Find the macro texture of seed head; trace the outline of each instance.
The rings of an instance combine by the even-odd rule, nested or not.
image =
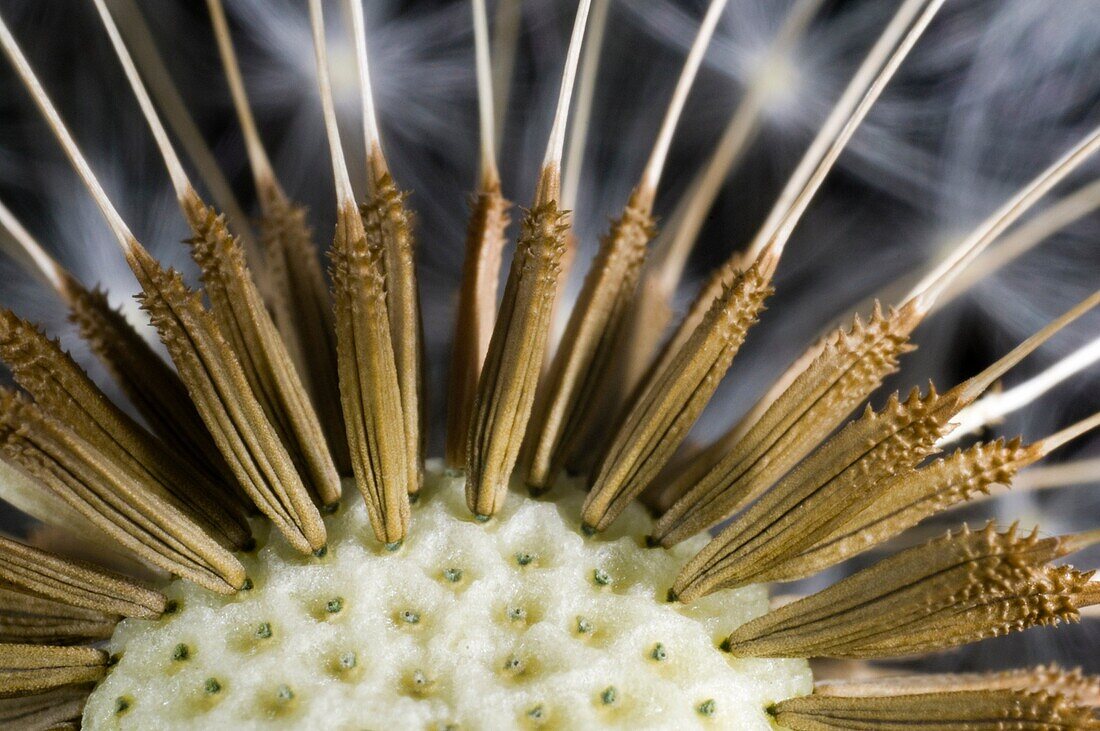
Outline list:
[[[0,729],[496,729],[691,728],[751,731],[1098,731],[1100,679],[1052,665],[993,673],[888,675],[882,664],[1036,628],[1086,621],[1100,603],[1090,550],[1100,543],[1095,517],[1078,510],[1077,526],[1018,527],[1021,501],[1005,502],[985,528],[933,524],[1016,479],[1051,488],[1096,477],[1088,461],[1041,476],[1031,465],[1100,426],[1100,411],[1055,410],[1037,438],[982,433],[1100,358],[1098,339],[1003,392],[999,381],[1100,303],[1094,280],[1041,312],[1008,352],[961,363],[948,384],[910,367],[946,327],[936,309],[1100,203],[1092,185],[1038,210],[1100,151],[1100,126],[1083,133],[1078,107],[1055,148],[1034,143],[1024,183],[994,174],[997,207],[941,252],[882,281],[836,243],[854,196],[831,208],[817,199],[835,166],[877,131],[870,114],[884,93],[920,87],[919,135],[937,115],[916,47],[967,47],[973,10],[940,12],[946,0],[793,1],[759,59],[728,58],[730,31],[784,3],[708,1],[697,19],[683,0],[442,1],[392,3],[377,0],[206,0],[210,27],[192,24],[217,50],[238,127],[192,116],[172,78],[179,65],[218,97],[181,28],[170,28],[171,70],[135,0],[91,0],[87,14],[104,37],[81,36],[80,51],[109,47],[109,120],[135,100],[161,176],[169,181],[198,280],[163,253],[96,157],[85,157],[86,115],[68,116],[73,99],[36,75],[41,54],[63,68],[64,39],[29,34],[16,0],[0,16],[0,41],[17,93],[1,95],[0,154],[6,160],[7,107],[32,103],[42,115],[24,126],[61,148],[85,188],[48,215],[84,233],[75,199],[93,201],[114,239],[107,253],[128,281],[98,282],[52,253],[0,203],[0,248],[61,303],[101,364],[98,372],[14,303],[0,307],[0,384],[0,497],[38,522],[0,540]],[[818,89],[797,87],[814,130],[768,211],[738,210],[754,230],[723,229],[718,261],[674,324],[674,296],[724,179],[774,112],[776,93],[835,25],[847,30],[827,109],[813,109]],[[433,79],[455,87],[444,65],[402,69],[404,61],[439,44],[432,34],[399,35],[385,17],[436,18],[476,76],[477,135],[463,129],[463,113],[442,119],[445,153],[407,109]],[[672,181],[706,139],[674,145],[690,96],[717,110],[709,76],[727,66],[751,69],[725,134],[688,187]],[[277,50],[305,64],[305,81],[265,87],[235,53],[277,25],[291,30]],[[617,53],[636,26],[687,40],[674,85],[639,83],[666,53]],[[646,156],[625,186],[587,138],[602,101],[631,110],[614,122],[616,157]],[[219,127],[240,133],[253,187],[235,192],[204,136]],[[286,120],[258,125],[248,90],[261,106],[319,102],[323,129]],[[432,336],[454,319],[446,397],[432,399]],[[437,263],[452,240],[467,259],[447,266],[460,288],[441,318]],[[537,167],[497,139],[505,122],[546,150]],[[844,315],[829,306],[861,276],[879,291]],[[539,82],[549,68],[556,97],[507,100],[519,80]],[[756,404],[738,416],[720,394],[727,380]],[[721,437],[704,443],[706,412],[729,416]],[[1013,106],[1012,116],[1059,104],[1050,92]],[[799,278],[831,292],[817,302],[799,301]],[[141,314],[162,341],[158,352],[127,317]],[[807,326],[784,328],[769,311],[802,313]],[[617,196],[599,242],[588,222],[607,206]],[[935,79],[982,68],[935,62]],[[572,29],[556,59],[552,17]],[[905,161],[903,138],[889,133],[887,152]],[[111,303],[120,288],[137,296],[130,311]],[[468,211],[447,180],[476,192]],[[907,243],[891,222],[884,253]],[[1045,67],[1052,84],[1068,88],[1062,68]],[[27,169],[21,189],[54,175]],[[310,164],[285,165],[287,147]],[[473,20],[470,44],[455,19]],[[1041,46],[1073,45],[1055,32]]]

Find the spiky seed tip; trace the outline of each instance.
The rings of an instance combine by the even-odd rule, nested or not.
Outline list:
[[[63,281],[70,308],[70,321],[76,325],[81,335],[155,434],[216,481],[230,486],[223,496],[236,502],[241,511],[252,505],[236,486],[233,477],[194,406],[184,385],[175,372],[132,325],[120,309],[111,305],[106,292],[98,288],[89,290],[71,276]]]
[[[866,658],[906,655],[943,649],[1025,628],[1075,620],[1087,594],[1091,572],[1081,573],[1068,566],[1053,566],[1048,562],[1066,553],[1062,538],[1040,539],[1035,532],[1021,536],[1014,529],[999,534],[991,524],[981,531],[963,530],[900,553],[859,572],[818,593],[786,605],[735,630],[727,639],[726,650],[739,657],[762,656]]]
[[[719,586],[737,586],[806,550],[849,518],[851,509],[863,500],[868,489],[875,489],[892,476],[912,467],[935,450],[935,442],[949,427],[949,419],[959,409],[958,399],[940,395],[932,387],[924,396],[915,388],[904,403],[894,393],[879,413],[869,409],[825,443],[777,485],[730,524],[703,551],[686,566],[675,584],[678,592],[690,599]]]
[[[243,514],[234,503],[222,499],[223,488],[196,466],[183,459],[173,450],[155,438],[112,402],[60,346],[58,341],[48,338],[35,326],[5,309],[0,309],[0,358],[9,366],[16,380],[46,413],[68,424],[78,436],[121,468],[127,469],[132,478],[147,485],[147,489],[169,502],[226,545],[235,548],[247,541],[250,531]]]
[[[923,467],[904,471],[877,484],[873,489],[876,499],[869,500],[848,519],[799,555],[760,575],[762,581],[785,581],[810,575],[842,561],[896,536],[925,519],[962,503],[974,496],[988,494],[993,485],[1009,485],[1018,470],[1043,456],[1038,445],[1023,446],[1018,438],[1010,441],[1000,439],[990,443],[979,443]]]

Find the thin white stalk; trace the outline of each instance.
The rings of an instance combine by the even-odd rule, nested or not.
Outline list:
[[[106,219],[122,251],[127,254],[134,239],[128,227],[109,199],[40,83],[4,21],[0,16],[0,43],[60,144]]]
[[[581,0],[575,19],[561,84],[556,112],[549,137],[543,164],[544,169],[551,168],[560,170],[564,149],[566,127],[586,25],[591,5],[591,0]]]
[[[1076,485],[1084,485],[1100,482],[1100,457],[1072,461],[1059,464],[1043,465],[1032,467],[1022,472],[1013,482],[1014,492],[1048,489]]]
[[[113,47],[155,139],[156,143],[165,163],[177,197],[181,199],[193,188],[171,143],[167,132],[160,119],[114,21],[103,0],[93,0],[109,36]]]
[[[320,0],[311,0],[309,5],[317,68],[318,83],[326,132],[328,138],[338,201],[341,206],[348,205],[355,207],[355,199],[341,142],[331,85],[331,80],[328,65],[326,39],[322,5]]]
[[[1100,361],[1100,337],[1096,339],[1056,362],[1041,373],[1006,391],[988,394],[964,409],[952,420],[958,423],[956,429],[937,443],[941,447],[953,443],[964,436],[975,433],[987,425],[994,423],[1006,416],[1025,407],[1062,382]]]
[[[362,0],[347,0],[351,16],[361,97],[365,149],[368,159],[368,169],[370,157],[380,150],[380,136],[373,96],[369,67],[365,22],[362,4]]]
[[[1022,189],[986,220],[938,266],[922,279],[907,296],[906,300],[915,300],[927,312],[957,274],[977,257],[985,248],[1040,199],[1100,148],[1100,126],[1089,134]]]
[[[496,153],[492,76],[489,33],[485,0],[471,0],[474,31],[479,116],[480,155],[481,159],[481,182],[499,179]]]
[[[181,146],[186,153],[219,210],[225,213],[243,242],[255,276],[265,292],[270,290],[269,276],[265,267],[258,266],[264,259],[249,225],[249,221],[218,162],[191,115],[159,53],[150,31],[135,0],[109,0],[109,7],[114,8],[114,16],[149,89]]]
[[[999,360],[981,373],[968,381],[964,392],[968,398],[976,398],[1013,367],[1060,331],[1100,303],[1100,289],[1079,303],[1028,338]]]
[[[561,200],[563,210],[575,210],[591,119],[594,94],[611,0],[595,0],[589,20],[586,40],[581,62],[567,149],[563,175]]]
[[[688,55],[664,118],[655,144],[642,176],[642,185],[650,190],[657,190],[671,144],[672,138],[698,71],[717,25],[726,6],[728,0],[712,0]]]
[[[754,260],[767,248],[773,248],[777,259],[797,223],[844,148],[943,3],[943,0],[906,0],[877,41],[828,117],[790,179],[760,231],[748,250],[750,260]]]
[[[8,239],[15,244],[13,254],[18,258],[29,258],[35,273],[41,277],[44,282],[60,293],[63,289],[64,269],[47,253],[6,206],[0,201],[0,225],[9,235],[0,240],[0,248],[9,249]]]
[[[257,188],[267,185],[277,185],[276,180],[270,160],[261,139],[248,97],[223,6],[222,0],[206,0],[216,40],[234,105],[242,131],[248,156]]]
[[[1097,412],[1046,438],[1041,441],[1043,454],[1046,455],[1071,441],[1100,426],[1100,412]]]
[[[662,291],[670,293],[677,287],[689,255],[706,218],[731,170],[741,157],[759,126],[761,114],[769,95],[769,77],[774,67],[787,62],[787,58],[820,8],[823,0],[800,0],[791,10],[749,80],[743,96],[706,165],[698,174],[671,214],[666,232],[656,245],[652,257],[654,276],[658,277]]]

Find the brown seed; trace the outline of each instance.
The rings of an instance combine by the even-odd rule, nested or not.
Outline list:
[[[691,487],[684,489],[674,483],[670,490],[685,493],[656,524],[653,535],[667,547],[722,521],[755,499],[830,434],[853,409],[873,392],[887,375],[897,370],[898,357],[913,348],[908,343],[909,334],[921,319],[915,307],[908,306],[884,316],[877,306],[866,326],[856,317],[850,331],[838,330],[823,341],[821,351],[741,439],[728,446],[722,441],[694,458],[688,474],[679,479]],[[692,486],[690,481],[701,470],[707,470]]]
[[[605,377],[627,306],[633,295],[647,244],[654,234],[654,224],[650,214],[653,197],[651,190],[636,188],[623,213],[603,239],[570,316],[560,348],[553,360],[546,386],[548,395],[531,425],[533,456],[527,471],[527,483],[535,492],[548,489],[560,471],[566,457],[576,446],[576,438],[582,433],[586,407],[597,399],[596,387]]]
[[[1048,562],[1076,548],[1071,537],[1041,539],[1034,533],[1020,537],[1014,529],[998,534],[992,525],[976,533],[966,528],[921,546],[905,550],[853,575],[814,595],[792,602],[736,629],[722,646],[738,657],[830,657],[853,658],[895,657],[939,650],[1030,627],[1077,620],[1079,608],[1088,602],[1090,572],[1082,573],[1065,566],[1053,566]]]
[[[556,195],[558,179],[556,170],[543,174],[551,188],[525,216],[477,392],[467,447],[467,505],[475,515],[490,516],[497,512],[505,494],[510,474],[517,460],[532,408],[546,347],[554,299],[557,293],[561,259],[569,229],[569,214],[558,209]]]
[[[165,607],[166,599],[159,593],[145,587],[126,577],[60,557],[0,536],[0,580],[39,596],[104,614],[149,619],[158,617]]]
[[[0,389],[0,447],[6,460],[14,463],[138,557],[167,571],[181,575],[213,591],[224,594],[233,593],[245,583],[244,568],[235,557],[169,501],[135,478],[129,465],[119,463],[81,438],[66,426],[10,391]]]
[[[104,650],[88,647],[66,647],[17,644],[0,644],[0,697],[11,697],[47,691],[62,686],[99,681],[105,674],[108,657]]]
[[[0,699],[0,724],[15,729],[56,729],[61,730],[78,729],[85,703],[91,690],[89,686],[78,685],[59,688],[23,697]]]
[[[680,444],[714,393],[771,291],[770,280],[776,262],[769,251],[746,271],[724,270],[726,283],[721,295],[716,298],[696,330],[663,370],[654,372],[611,442],[586,501],[582,517],[585,524],[596,530],[604,530],[649,483]]]
[[[67,645],[93,642],[110,638],[119,620],[119,616],[72,606],[64,603],[25,594],[6,588],[0,588],[0,642],[10,642],[32,644],[52,644]]]
[[[466,446],[478,381],[488,349],[496,314],[498,285],[505,232],[510,222],[508,211],[511,205],[502,195],[499,179],[489,179],[472,201],[472,209],[466,236],[466,251],[458,302],[451,364],[449,373],[445,457],[448,467],[464,470],[466,463]]]
[[[251,533],[243,512],[234,501],[225,499],[226,490],[155,438],[108,399],[56,341],[48,338],[36,327],[5,309],[0,309],[0,356],[11,369],[17,382],[32,396],[43,411],[66,424],[81,438],[119,464],[127,466],[130,474],[146,484],[147,488],[173,504],[228,546],[236,548],[247,544]]]
[[[224,218],[205,205],[192,188],[180,201],[194,235],[190,242],[215,319],[238,359],[251,388],[306,485],[319,503],[325,505],[336,503],[340,495],[340,481],[317,416],[308,395],[255,285],[245,262],[243,249],[226,227]]]
[[[386,310],[390,319],[390,332],[397,371],[408,473],[406,488],[411,495],[419,492],[422,479],[424,402],[421,329],[418,288],[413,256],[412,218],[405,205],[406,194],[398,190],[377,147],[370,156],[371,191],[360,209],[368,246],[381,250],[385,277]]]

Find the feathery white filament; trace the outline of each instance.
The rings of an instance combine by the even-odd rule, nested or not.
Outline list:
[[[1100,360],[1100,337],[1096,339],[1056,362],[1041,373],[1010,389],[999,393],[990,393],[959,412],[953,420],[959,425],[938,443],[939,447],[956,442],[962,437],[973,433],[1030,404],[1054,387]]]
[[[21,252],[31,260],[37,273],[41,275],[47,284],[57,290],[62,290],[62,279],[64,272],[58,264],[40,245],[6,206],[0,201],[0,224]]]
[[[543,168],[559,168],[563,156],[566,126],[587,21],[592,0],[581,0],[577,11],[568,51],[556,110],[543,163]]]
[[[642,176],[642,186],[656,192],[671,144],[672,138],[705,53],[726,5],[726,0],[712,0],[685,62],[664,118],[655,144]]]
[[[789,180],[760,231],[749,248],[749,259],[755,259],[769,245],[776,246],[776,255],[780,254],[799,219],[842,151],[902,62],[943,4],[943,0],[906,0],[883,32],[836,104]]]
[[[155,139],[156,143],[165,163],[177,197],[181,199],[193,188],[171,143],[167,133],[160,119],[114,21],[103,0],[93,0],[109,36],[113,47]]]
[[[0,43],[69,159],[102,212],[124,253],[128,252],[134,238],[128,227],[109,199],[40,83],[4,21],[0,16]]]
[[[341,205],[349,204],[354,205],[355,199],[349,176],[340,136],[332,93],[331,80],[328,65],[323,10],[320,0],[310,0],[309,6],[317,69],[317,77],[327,137],[329,144],[338,201]]]

